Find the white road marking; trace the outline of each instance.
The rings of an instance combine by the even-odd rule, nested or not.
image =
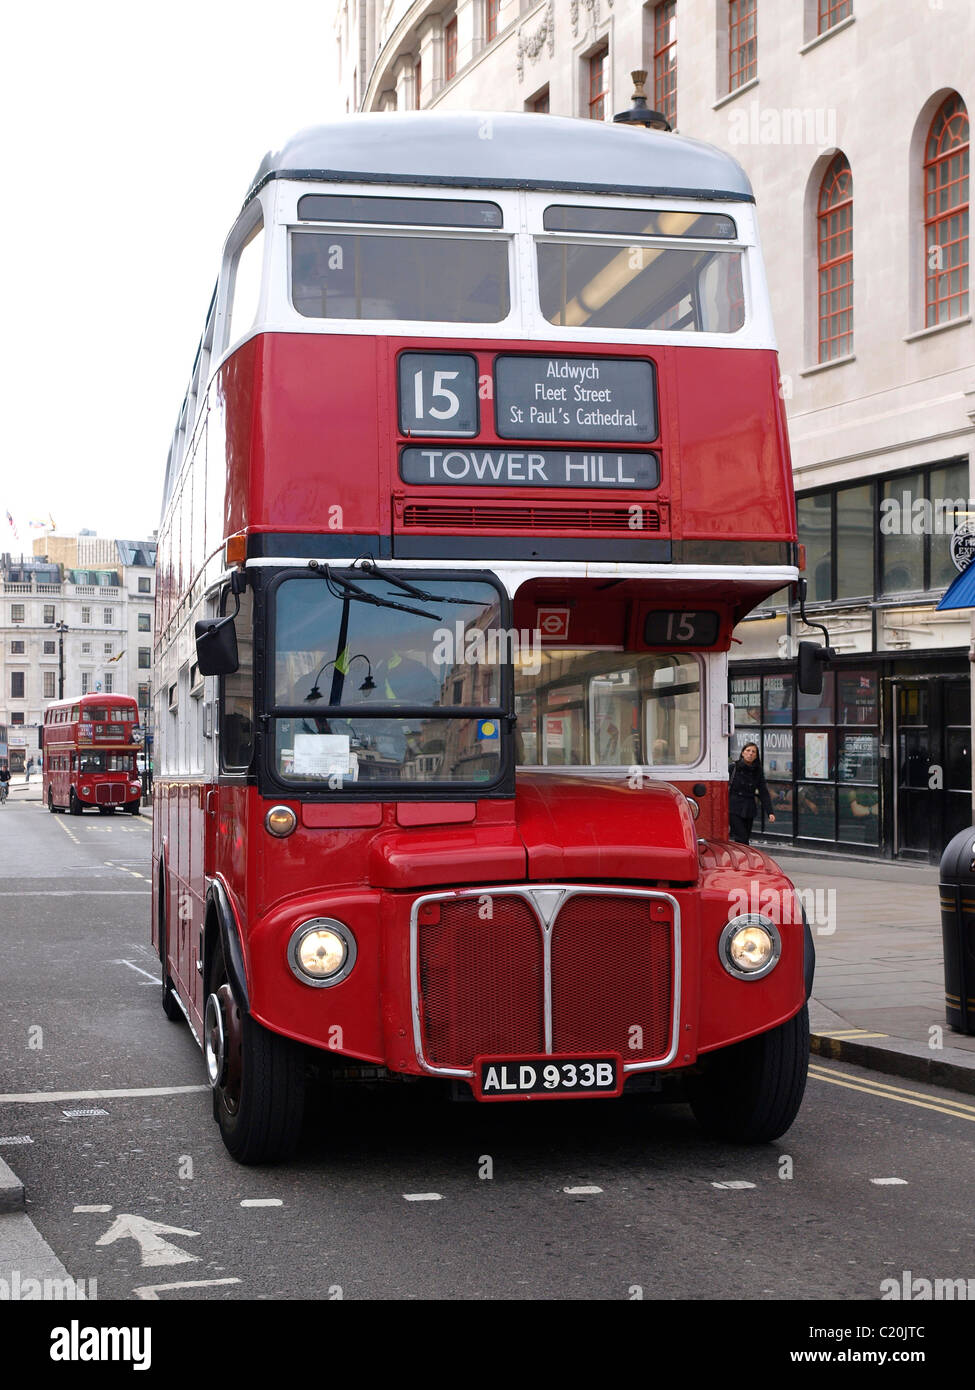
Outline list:
[[[899,1177],[888,1177],[886,1178],[873,1178],[869,1181],[875,1185],[908,1185],[907,1180]]]
[[[563,1192],[569,1195],[578,1195],[597,1194],[602,1193],[603,1189],[601,1187],[593,1185],[585,1185],[587,1186],[564,1187]]]
[[[239,1205],[243,1208],[270,1207],[279,1207],[283,1206],[283,1199],[278,1199],[268,1198],[266,1199],[242,1199]]]
[[[82,1108],[78,1109],[73,1109],[63,1110],[62,1114],[68,1118],[97,1116],[102,1115],[107,1115],[109,1112],[101,1108]]]
[[[16,1093],[0,1094],[0,1103],[51,1103],[75,1100],[98,1100],[120,1098],[136,1098],[188,1094],[209,1091],[210,1087],[205,1084],[169,1087],[151,1087],[90,1091]]]
[[[160,977],[145,970],[126,959],[118,959],[109,962],[113,964],[119,964],[127,966],[154,983],[161,983]]]
[[[60,818],[57,818],[56,823],[68,836],[76,845],[80,845],[80,841]]]
[[[414,1194],[403,1194],[404,1200],[412,1202],[417,1201],[437,1201],[442,1200],[442,1195],[438,1193],[416,1193]]]
[[[86,1214],[104,1214],[109,1213],[112,1209],[111,1204],[95,1204],[93,1205],[76,1205],[73,1209],[73,1213]]]
[[[725,1182],[712,1182],[711,1186],[716,1189],[733,1190],[742,1190],[755,1188],[756,1184],[742,1180],[733,1180]]]
[[[0,897],[18,897],[33,896],[56,897],[97,896],[149,896],[152,891],[148,889],[140,890],[77,890],[69,891],[65,890],[41,891],[37,890],[15,891],[0,891]]]
[[[174,1282],[152,1286],[141,1286],[134,1288],[133,1292],[141,1299],[148,1301],[160,1301],[158,1293],[186,1288],[196,1288],[235,1284],[241,1283],[240,1278],[226,1277],[217,1279]]]
[[[106,1233],[95,1242],[97,1246],[105,1246],[129,1238],[133,1239],[139,1244],[142,1267],[168,1265],[198,1261],[201,1257],[182,1250],[161,1237],[163,1233],[195,1238],[200,1234],[184,1228],[171,1227],[148,1218],[132,1214],[120,1214]]]
[[[35,1140],[30,1136],[21,1135],[19,1136],[12,1136],[0,1137],[0,1145],[20,1145],[33,1144]]]

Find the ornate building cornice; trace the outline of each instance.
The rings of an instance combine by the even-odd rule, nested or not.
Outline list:
[[[549,56],[554,56],[554,0],[548,0],[544,13],[539,24],[533,32],[528,33],[524,27],[519,30],[517,46],[517,69],[519,81],[524,81],[525,61],[526,56],[531,63],[536,62],[543,48],[547,44]]]
[[[574,37],[578,37],[579,31],[580,19],[588,15],[588,25],[598,24],[600,17],[600,0],[570,0],[570,18]],[[608,8],[613,9],[614,0],[607,0]]]

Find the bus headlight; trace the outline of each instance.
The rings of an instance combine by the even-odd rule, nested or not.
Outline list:
[[[335,919],[315,918],[299,926],[292,934],[287,949],[288,963],[295,976],[304,983],[319,987],[331,986],[346,978],[354,967],[357,951],[355,939],[350,930]]]
[[[729,921],[721,933],[718,950],[722,965],[734,978],[752,980],[764,977],[776,966],[781,953],[781,939],[777,926],[768,918],[758,914],[744,914]]]

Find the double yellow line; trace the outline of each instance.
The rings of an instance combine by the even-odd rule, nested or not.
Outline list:
[[[943,1101],[924,1093],[880,1082],[852,1079],[845,1073],[841,1075],[817,1063],[811,1063],[809,1069],[810,1078],[886,1099],[949,1115],[953,1117],[975,1122],[975,1104],[947,1099]]]

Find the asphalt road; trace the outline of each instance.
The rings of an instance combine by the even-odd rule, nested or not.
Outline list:
[[[166,1021],[159,1002],[158,966],[149,941],[149,821],[125,816],[52,816],[35,801],[0,807],[0,1153],[25,1182],[30,1217],[75,1279],[97,1279],[98,1298],[225,1299],[812,1299],[878,1300],[888,1279],[966,1279],[975,1297],[975,1104],[970,1097],[814,1060],[806,1101],[793,1130],[775,1144],[749,1149],[707,1143],[685,1106],[653,1099],[489,1106],[454,1102],[421,1084],[321,1097],[296,1160],[283,1168],[243,1169],[227,1156],[211,1116],[200,1054],[186,1026]]]

